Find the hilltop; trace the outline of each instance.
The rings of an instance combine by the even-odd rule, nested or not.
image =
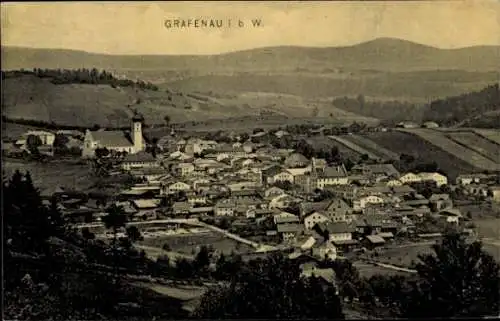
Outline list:
[[[262,48],[212,55],[197,56],[193,55],[111,55],[91,53],[81,51],[60,49],[38,49],[18,47],[1,47],[3,70],[26,68],[102,68],[110,70],[187,70],[210,71],[282,71],[303,68],[312,70],[341,69],[368,69],[389,71],[409,71],[420,70],[453,69],[476,71],[485,71],[498,70],[498,62],[500,58],[499,46],[480,46],[456,49],[442,49],[426,46],[403,40],[388,38],[380,38],[365,43],[344,47],[328,47],[322,48],[287,46]]]

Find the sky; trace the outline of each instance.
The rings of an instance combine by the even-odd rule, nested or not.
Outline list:
[[[360,2],[356,1],[322,2],[311,1],[305,2],[180,2],[107,2],[1,3],[1,45],[13,46],[71,49],[110,54],[211,54],[269,46],[289,45],[322,47],[351,45],[381,37],[393,37],[442,48],[455,48],[479,45],[500,45],[500,0],[456,0],[450,1]],[[222,28],[194,27],[195,19],[222,20]],[[166,27],[165,20],[192,20],[192,27]],[[251,25],[251,19],[260,19],[261,24],[258,28]],[[245,23],[242,28],[237,25],[238,19]],[[227,25],[231,18],[231,26]]]

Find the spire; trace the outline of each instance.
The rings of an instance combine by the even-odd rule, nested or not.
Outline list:
[[[144,118],[142,114],[141,114],[136,110],[134,110],[134,116],[132,117],[132,121],[135,122],[143,122],[144,120]]]

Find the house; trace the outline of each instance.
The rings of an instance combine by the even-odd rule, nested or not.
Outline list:
[[[459,209],[446,209],[439,212],[439,216],[445,219],[447,223],[459,224],[459,221],[464,218],[463,217]]]
[[[352,232],[354,232],[353,228],[345,222],[332,222],[326,223],[318,223],[317,228],[320,234],[327,236],[328,240],[329,241],[334,243],[338,242],[342,243],[344,241],[348,241],[352,240]]]
[[[282,137],[290,135],[287,131],[280,130],[276,132],[275,131],[274,135],[279,138],[283,138]]]
[[[265,183],[269,184],[273,184],[274,182],[274,177],[282,171],[282,168],[278,165],[272,165],[266,168],[261,171],[262,175],[262,181]]]
[[[214,207],[214,212],[215,216],[233,216],[235,213],[236,208],[236,204],[232,202],[230,202],[226,200],[220,200],[222,201],[218,201]]]
[[[90,158],[95,156],[95,150],[101,148],[105,148],[110,151],[119,152],[126,152],[129,154],[135,154],[144,150],[146,146],[142,131],[142,125],[144,121],[144,117],[136,112],[132,118],[132,124],[130,133],[119,131],[93,131],[87,130],[85,134],[82,157]]]
[[[373,249],[377,247],[383,246],[386,242],[383,237],[382,237],[379,235],[367,235],[364,242],[366,248],[371,249]]]
[[[191,186],[188,184],[181,181],[178,181],[170,184],[166,184],[162,186],[162,194],[173,194],[181,191],[186,192],[191,190]]]
[[[285,159],[284,164],[287,167],[291,168],[304,167],[308,165],[309,164],[309,160],[303,155],[299,153],[293,153]]]
[[[337,259],[337,248],[331,242],[322,240],[324,241],[320,242],[316,242],[313,246],[311,255],[321,260],[327,259],[333,261]]]
[[[500,186],[492,186],[491,188],[490,186],[489,192],[492,197],[492,200],[495,202],[500,202]]]
[[[389,180],[386,182],[386,186],[391,187],[398,186],[402,186],[403,183],[400,180],[396,179],[391,179],[393,180]]]
[[[412,128],[416,128],[421,127],[418,124],[410,121],[404,121],[399,123],[398,123],[396,127],[400,128],[404,128],[408,129]]]
[[[273,215],[273,221],[275,225],[293,223],[299,223],[299,219],[296,215],[286,212],[281,212],[281,213]]]
[[[414,183],[421,182],[422,178],[418,175],[413,173],[407,173],[403,175],[398,179],[404,184],[410,184]]]
[[[456,184],[459,185],[464,186],[472,184],[479,184],[483,181],[482,180],[486,178],[486,175],[482,174],[467,174],[463,175],[459,175],[456,179]]]
[[[352,174],[360,174],[370,176],[381,177],[398,178],[400,175],[399,171],[391,164],[365,164],[361,165],[357,165],[352,168],[351,171]]]
[[[160,168],[160,164],[158,160],[149,153],[143,152],[145,151],[141,151],[134,154],[128,154],[123,160],[121,164],[121,169],[129,171],[135,169]]]
[[[263,192],[263,197],[266,198],[274,198],[278,196],[286,194],[286,192],[282,189],[278,187],[274,186],[267,189]]]
[[[302,225],[298,223],[285,223],[283,224],[278,224],[277,227],[277,232],[280,237],[283,241],[288,242],[294,240],[303,230]]]
[[[430,198],[429,197],[429,201],[434,210],[439,211],[444,210],[442,209],[452,208],[453,206],[453,202],[449,194],[432,194]]]
[[[206,195],[193,193],[190,193],[187,197],[187,202],[192,205],[203,205],[207,203],[207,199]]]
[[[192,155],[200,154],[205,150],[211,150],[215,149],[218,145],[216,141],[208,140],[204,140],[197,138],[191,138],[185,143],[184,148],[184,152],[189,155],[194,156]]]
[[[314,212],[309,214],[304,218],[304,226],[306,230],[311,230],[316,224],[326,222],[331,220],[324,213],[318,212]]]
[[[345,201],[339,198],[337,198],[330,201],[324,210],[325,215],[333,222],[338,222],[349,221],[351,220],[350,216],[353,210]]]
[[[328,167],[318,173],[316,170],[312,172],[313,179],[312,183],[315,189],[319,189],[322,190],[329,186],[336,185],[346,185],[349,183],[347,170],[343,164],[342,166]]]
[[[354,200],[353,203],[353,210],[356,211],[360,211],[364,209],[368,204],[373,205],[379,205],[384,203],[384,199],[381,197],[373,195],[369,195],[369,196],[360,197],[360,198]]]
[[[321,283],[323,283],[325,287],[329,287],[333,286],[337,289],[336,282],[336,274],[332,268],[318,268],[316,264],[310,263],[305,263],[300,265],[301,272],[301,276],[306,278],[315,277],[319,279]],[[337,291],[336,294],[338,294],[338,290],[335,291]]]
[[[177,174],[181,176],[187,176],[191,174],[195,171],[195,165],[191,163],[184,162],[182,163],[177,164],[177,166],[174,166],[174,170],[176,173]]]
[[[294,183],[294,176],[287,170],[282,170],[279,172],[271,177],[271,181],[268,180],[267,182],[271,184],[273,184],[279,182],[288,182],[292,184]]]
[[[174,204],[172,206],[172,211],[174,215],[187,215],[189,214],[192,207],[192,206],[190,203],[186,202],[174,202]]]
[[[448,183],[448,181],[447,177],[441,174],[437,173],[419,173],[418,175],[421,179],[421,181],[428,182],[434,182],[436,185],[438,187],[449,184]]]
[[[283,194],[283,195],[278,196],[270,200],[269,204],[269,208],[277,208],[282,209],[289,208],[301,200],[299,199],[287,194]]]
[[[422,127],[427,128],[431,128],[429,129],[435,128],[439,128],[439,126],[436,122],[428,121],[429,122],[424,122]]]
[[[35,130],[31,130],[22,135],[20,139],[18,139],[15,143],[15,145],[25,149],[27,146],[27,141],[29,136],[35,136],[39,138],[42,145],[48,146],[52,146],[55,140],[55,134],[47,131]]]

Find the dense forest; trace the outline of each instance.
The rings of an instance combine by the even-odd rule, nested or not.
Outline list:
[[[93,84],[98,85],[100,84],[109,85],[113,87],[135,87],[144,90],[150,90],[157,91],[159,87],[149,82],[145,82],[141,80],[135,81],[128,79],[118,79],[110,72],[104,70],[100,71],[94,68],[92,69],[79,69],[75,70],[59,69],[46,69],[36,68],[31,71],[27,71],[23,70],[19,71],[1,71],[2,79],[17,77],[24,75],[33,75],[40,78],[49,78],[52,83],[57,85],[68,84]]]
[[[427,120],[436,121],[443,125],[454,125],[464,121],[471,120],[488,112],[495,111],[500,109],[500,98],[499,83],[491,85],[479,91],[464,94],[457,96],[449,97],[431,102],[424,114],[424,119]]]

